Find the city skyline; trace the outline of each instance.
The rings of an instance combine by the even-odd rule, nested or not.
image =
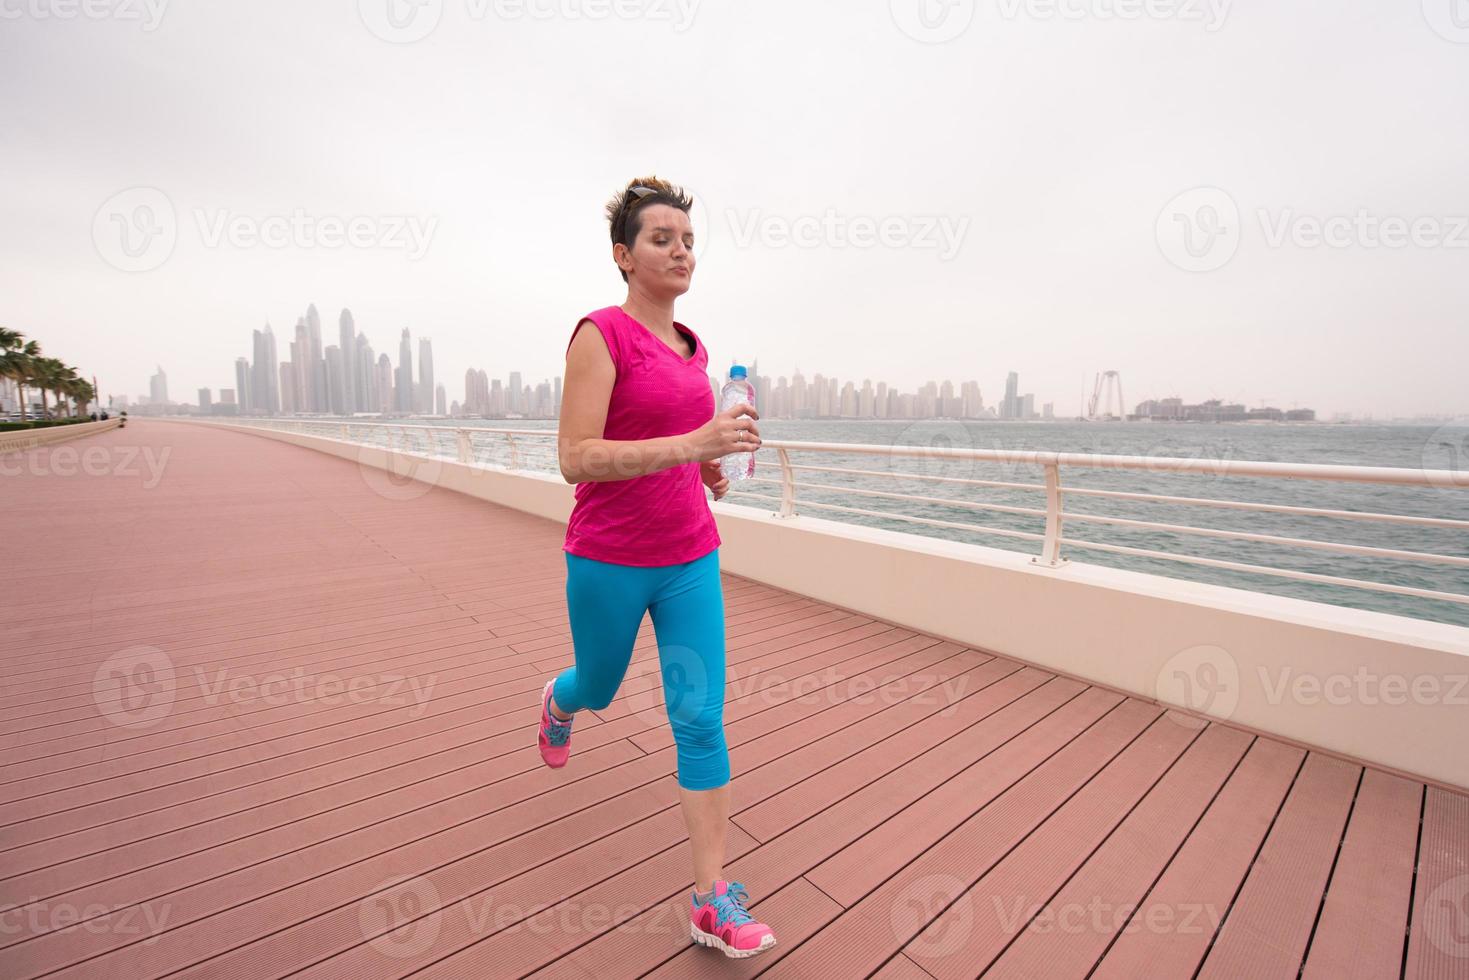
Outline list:
[[[366,331],[359,331],[350,308],[343,308],[338,318],[338,345],[321,344],[321,316],[314,302],[297,319],[289,359],[280,360],[271,324],[252,332],[253,359],[235,358],[236,388],[219,387],[219,402],[214,402],[211,387],[197,388],[197,407],[212,414],[274,415],[507,417],[559,418],[564,378],[558,374],[533,386],[524,384],[520,370],[510,371],[505,385],[482,368],[465,368],[463,398],[449,398],[446,386],[435,379],[432,338],[420,337],[415,353],[411,328],[401,329],[396,368],[385,351],[376,358]],[[1018,371],[1007,371],[1003,396],[987,404],[978,380],[930,380],[911,393],[864,376],[860,384],[815,372],[809,381],[798,365],[790,376],[761,373],[757,357],[747,367],[757,404],[767,418],[947,418],[1013,420],[1064,420],[1077,417],[1220,421],[1272,420],[1316,421],[1315,409],[1261,405],[1255,409],[1214,398],[1191,404],[1176,396],[1141,401],[1129,408],[1123,400],[1120,371],[1097,373],[1092,396],[1079,417],[1056,413],[1053,401],[1043,401],[1037,411],[1034,392],[1020,392]],[[160,364],[151,379],[147,405],[169,406],[166,375]],[[711,394],[716,403],[724,377],[710,372]]]

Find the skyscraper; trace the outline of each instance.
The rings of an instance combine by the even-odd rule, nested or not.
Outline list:
[[[376,359],[372,348],[365,334],[359,333],[356,340],[356,352],[355,356],[357,411],[366,412],[377,412],[381,410],[376,371]]]
[[[166,376],[160,364],[155,375],[150,378],[150,402],[154,404],[168,404]]]
[[[375,368],[376,390],[377,401],[374,407],[376,411],[385,415],[391,412],[396,404],[395,397],[394,374],[389,357],[386,353],[379,355]]]
[[[1004,399],[1002,403],[1001,417],[1008,419],[1016,418],[1019,413],[1019,401],[1017,396],[1018,384],[1018,374],[1011,370],[1007,375]]]
[[[346,390],[345,385],[345,372],[341,349],[336,345],[328,345],[324,351],[324,356],[328,386],[328,411],[337,415],[347,414],[345,403]]]
[[[251,373],[249,360],[243,357],[238,357],[235,362],[236,388],[239,400],[239,411],[243,414],[253,410],[250,397],[251,387]]]
[[[397,371],[395,408],[401,412],[409,415],[415,411],[415,380],[412,365],[413,356],[410,332],[408,328],[404,328],[400,340],[400,361]]]
[[[310,345],[308,355],[309,359],[304,367],[309,379],[307,386],[309,397],[309,406],[306,411],[322,413],[328,411],[327,402],[327,384],[321,339],[320,318],[315,305],[309,303],[305,318]]]
[[[342,364],[342,388],[343,414],[351,414],[359,410],[357,376],[359,369],[359,359],[357,347],[355,323],[349,309],[344,308],[341,312],[339,320],[339,335]]]
[[[267,322],[263,331],[253,331],[254,357],[251,382],[251,411],[263,415],[277,415],[280,410],[278,363],[275,340],[271,327]]]
[[[435,392],[432,349],[431,342],[428,338],[422,338],[419,343],[419,381],[418,390],[419,394],[417,410],[421,413],[426,414],[434,412]]]
[[[309,329],[303,317],[299,317],[295,327],[295,340],[289,344],[290,363],[294,366],[290,375],[282,374],[282,411],[310,412],[311,403],[311,373],[308,367],[310,360],[310,344]],[[289,409],[285,408],[288,402],[295,408]]]

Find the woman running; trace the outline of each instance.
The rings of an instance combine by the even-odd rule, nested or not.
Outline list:
[[[729,488],[717,461],[727,454],[759,450],[758,412],[744,404],[716,414],[705,346],[690,328],[674,320],[674,301],[689,289],[695,264],[689,198],[682,189],[652,176],[631,182],[607,204],[613,258],[628,288],[625,303],[593,311],[576,323],[568,347],[558,452],[562,475],[577,488],[565,539],[566,595],[576,663],[544,685],[538,743],[546,765],[560,769],[567,761],[575,711],[607,708],[622,682],[644,613],[651,614],[657,641],[666,710],[676,744],[678,785],[693,854],[692,939],[739,958],[773,947],[774,933],[749,913],[744,885],[722,879],[729,800],[730,765],[723,727],[726,646],[718,551],[721,541],[703,488],[719,499]]]

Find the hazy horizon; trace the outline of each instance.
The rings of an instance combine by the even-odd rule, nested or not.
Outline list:
[[[675,314],[707,342],[712,373],[737,357],[773,379],[800,371],[913,391],[927,383],[978,381],[986,406],[1001,400],[1007,371],[1059,416],[1075,415],[1095,373],[1118,370],[1128,405],[1169,396],[1382,417],[1469,413],[1464,295],[1469,279],[1469,129],[1457,123],[1469,70],[1469,29],[1449,16],[1451,0],[1357,9],[1319,3],[1254,9],[1219,0],[905,1],[795,5],[678,0],[360,0],[303,9],[275,0],[238,8],[99,0],[83,15],[58,0],[23,0],[0,9],[0,75],[15,94],[0,111],[5,134],[1,324],[22,332],[113,394],[141,395],[161,363],[175,402],[234,385],[234,359],[251,356],[250,331],[271,323],[284,361],[297,317],[315,302],[330,344],[341,308],[396,365],[399,331],[433,339],[436,378],[461,402],[466,367],[535,384],[562,374],[569,332],[584,312],[623,301],[601,206],[629,178],[654,172],[695,194],[699,267]],[[320,241],[350,228],[356,242]]]

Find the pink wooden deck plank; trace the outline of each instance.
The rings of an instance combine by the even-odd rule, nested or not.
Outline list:
[[[1461,980],[1469,976],[1469,797],[1428,786],[1425,795],[1407,957],[1404,976],[1410,980]]]
[[[1126,980],[1151,973],[1161,977],[1192,977],[1215,936],[1217,926],[1211,912],[1228,909],[1288,791],[1304,758],[1303,751],[1260,737],[1253,745],[1173,859],[1118,935],[1092,975],[1100,980]],[[1187,920],[1200,927],[1167,932],[1146,927],[1148,922],[1180,922]]]
[[[993,801],[967,818],[958,828],[914,858],[770,971],[774,977],[802,977],[826,970],[837,976],[862,975],[877,968],[928,926],[937,915],[1034,828],[1147,729],[1163,712],[1154,706],[1127,699],[1088,730],[1088,737],[1075,739]],[[930,972],[928,959],[903,950]]]
[[[996,899],[992,887],[986,889],[989,899],[1004,903],[1007,918],[1002,931],[1013,938],[985,974],[992,978],[1021,978],[1040,975],[1086,977],[1119,930],[1129,922],[1130,913],[1162,871],[1248,749],[1252,737],[1216,724],[1210,725],[1064,885],[1047,899],[1045,893],[1059,876],[1040,873],[1048,862],[1063,872],[1067,864],[1059,847],[1049,855],[1045,851],[1046,826],[1007,860],[1020,861],[1025,870],[1021,888]],[[1138,926],[1172,932],[1214,927],[1225,911],[1220,907],[1212,916],[1205,910],[1169,921],[1140,921]],[[1025,849],[1040,850],[1039,858],[1027,855]]]
[[[1370,768],[1364,774],[1306,960],[1302,980],[1365,980],[1398,974],[1402,968],[1418,835],[1417,827],[1424,786]]]
[[[1015,935],[1030,907],[1049,898],[1202,735],[1198,726],[1177,723],[1173,714],[1165,713],[1023,840],[976,881],[952,904],[905,944],[902,951],[937,978],[969,977],[987,969]],[[1218,753],[1229,751],[1228,741],[1200,753],[1211,764],[1218,764]]]
[[[1362,770],[1356,765],[1311,752],[1235,901],[1229,910],[1199,973],[1200,980],[1222,980],[1242,976],[1298,976]]]

